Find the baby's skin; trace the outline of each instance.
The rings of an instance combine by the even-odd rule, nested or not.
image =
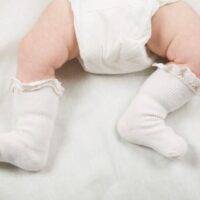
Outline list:
[[[74,28],[73,18],[73,14],[70,3],[65,0],[54,0],[46,9],[32,29],[24,38],[21,42],[19,50],[18,62],[17,77],[23,82],[28,82],[45,79],[52,78],[55,76],[55,71],[59,68],[66,62],[78,56],[79,54],[79,50]],[[176,63],[181,67],[182,65],[186,65],[198,76],[200,76],[200,17],[187,3],[180,1],[178,2],[161,7],[152,18],[152,35],[147,44],[148,48],[154,53],[168,59],[170,63]]]
[[[79,56],[79,48],[75,32],[74,23],[74,18],[71,5],[67,0],[53,0],[44,11],[37,22],[26,36],[22,40],[19,47],[18,61],[16,78],[14,78],[11,87],[13,94],[14,115],[17,119],[14,128],[8,134],[1,134],[0,141],[0,161],[10,163],[25,170],[32,171],[37,171],[43,169],[47,162],[50,143],[59,104],[59,97],[62,96],[64,89],[59,81],[55,78],[55,71],[64,65],[64,63]],[[187,150],[187,144],[184,139],[180,136],[171,128],[165,124],[165,119],[169,113],[175,111],[189,101],[200,89],[200,46],[200,17],[188,4],[182,1],[177,1],[176,3],[168,4],[162,7],[156,12],[152,18],[152,35],[146,45],[149,50],[155,54],[168,60],[167,64],[157,63],[157,69],[147,78],[129,107],[119,120],[116,127],[121,138],[125,139],[132,143],[148,147],[168,158],[178,158],[184,155]]]
[[[40,17],[38,21],[33,27],[31,31],[27,34],[21,42],[19,47],[18,62],[17,77],[23,82],[31,82],[31,81],[47,79],[55,77],[55,71],[59,68],[66,62],[78,56],[79,52],[74,28],[73,19],[73,15],[70,3],[66,0],[53,0],[44,11]]]

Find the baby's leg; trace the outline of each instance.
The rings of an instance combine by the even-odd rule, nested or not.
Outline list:
[[[64,89],[55,77],[55,70],[62,66],[66,61],[75,57],[78,55],[78,49],[74,32],[73,23],[73,18],[70,6],[67,0],[54,0],[45,10],[39,20],[33,28],[22,41],[19,49],[19,53],[17,73],[17,78],[14,78],[11,87],[13,92],[14,114],[16,118],[15,124],[12,131],[10,133],[2,134],[0,137],[0,161],[10,163],[26,170],[31,170],[33,171],[42,169],[47,161],[51,135],[54,129],[54,123],[55,121],[60,98],[62,96]]]
[[[46,9],[41,16],[38,21],[30,32],[26,35],[22,41],[19,49],[18,64],[17,77],[23,82],[31,82],[31,81],[47,79],[55,77],[55,70],[61,67],[66,61],[77,57],[78,53],[78,48],[74,31],[72,10],[70,4],[67,0],[54,0]]]
[[[178,1],[177,3],[170,4],[159,9],[157,13],[154,16],[152,20],[152,36],[147,45],[151,51],[160,56],[168,59],[170,63],[173,63],[181,67],[187,66],[198,76],[200,76],[200,17],[193,9],[193,8],[186,3],[182,1]]]
[[[192,98],[200,85],[200,81],[193,73],[199,76],[200,74],[200,19],[190,6],[181,1],[176,3],[165,6],[159,10],[153,18],[152,23],[153,32],[152,37],[147,44],[151,51],[163,57],[167,58],[169,62],[166,66],[162,64],[156,65],[159,67],[147,80],[141,88],[138,94],[129,108],[119,121],[118,129],[121,136],[131,142],[149,147],[168,157],[177,157],[181,156],[186,152],[187,146],[183,139],[179,136],[169,127],[165,123],[165,119],[168,113],[174,111],[182,106]],[[185,68],[183,67],[189,67],[191,71]]]

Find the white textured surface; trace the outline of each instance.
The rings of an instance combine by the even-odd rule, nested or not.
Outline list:
[[[120,76],[99,76],[85,73],[76,62],[72,62],[62,68],[58,73],[59,79],[64,82],[66,90],[65,96],[63,97],[52,143],[51,154],[49,161],[49,167],[40,173],[28,173],[17,169],[7,164],[0,164],[0,200],[13,200],[18,199],[39,200],[43,199],[50,200],[144,200],[195,200],[200,198],[200,147],[199,143],[200,139],[200,124],[199,97],[197,97],[183,108],[175,113],[171,114],[167,122],[188,141],[190,150],[184,159],[180,161],[170,161],[149,150],[139,147],[131,145],[120,140],[116,134],[115,125],[117,120],[134,96],[139,87],[145,79],[152,71],[148,70],[144,72]],[[0,132],[10,130],[11,116],[10,98],[8,91],[8,82],[10,77],[14,75],[16,66],[16,51],[19,40],[22,37],[35,21],[42,10],[48,2],[48,0],[22,0],[19,2],[15,0],[0,0],[0,118],[1,122],[0,127]],[[194,4],[196,9],[200,11],[200,5],[199,0],[189,0]]]

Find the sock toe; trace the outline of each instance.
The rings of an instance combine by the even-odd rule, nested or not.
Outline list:
[[[20,137],[15,133],[11,132],[12,133],[7,133],[2,135],[0,138],[0,161],[3,162],[9,163],[27,171],[38,171],[42,170],[45,166],[47,161],[47,157],[46,148],[39,149],[36,143],[34,146],[34,143],[27,141]]]
[[[163,152],[163,156],[164,155],[169,158],[176,158],[180,159],[181,158],[186,154],[188,147],[187,143],[180,137],[178,135],[176,141],[173,142],[165,152]]]

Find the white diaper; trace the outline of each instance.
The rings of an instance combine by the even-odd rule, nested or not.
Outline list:
[[[162,5],[176,1],[177,0],[71,0],[72,8],[74,13],[75,29],[80,50],[80,56],[79,60],[86,72],[102,74],[118,74],[134,72],[149,68],[156,58],[149,52],[145,46],[151,35],[151,19],[154,14]]]

